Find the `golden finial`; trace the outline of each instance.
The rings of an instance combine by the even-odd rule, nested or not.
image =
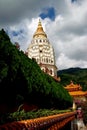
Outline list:
[[[41,20],[39,18],[38,26],[36,31],[33,36],[33,37],[38,36],[42,36],[47,37],[47,36],[43,29],[41,22]]]
[[[39,18],[38,27],[42,27],[41,20]]]
[[[40,18],[39,17],[39,22],[41,22]]]

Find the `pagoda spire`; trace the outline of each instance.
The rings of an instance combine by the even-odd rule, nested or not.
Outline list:
[[[38,24],[36,31],[33,36],[33,38],[37,37],[41,37],[42,36],[47,38],[47,36],[43,29],[42,24],[40,20],[40,18]]]

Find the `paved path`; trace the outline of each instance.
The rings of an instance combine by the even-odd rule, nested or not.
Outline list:
[[[87,130],[87,128],[84,124],[82,119],[81,119],[77,121],[78,129],[79,130]]]

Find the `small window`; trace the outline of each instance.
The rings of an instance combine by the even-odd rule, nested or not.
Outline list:
[[[41,39],[40,42],[42,42]]]
[[[42,50],[40,50],[40,53],[42,53]]]
[[[50,74],[52,75],[52,70],[50,70]]]
[[[51,60],[51,63],[53,63],[53,60]]]
[[[46,62],[48,63],[48,58],[46,58]]]

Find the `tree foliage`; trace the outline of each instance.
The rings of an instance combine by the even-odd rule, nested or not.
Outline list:
[[[68,83],[69,85],[71,80],[75,82],[73,83],[80,84],[82,86],[83,90],[87,90],[87,69],[86,68],[80,69],[82,68],[71,68],[67,69],[58,71],[58,75],[60,76],[61,80],[61,84],[64,86],[68,85]]]
[[[60,83],[56,83],[53,79],[53,78],[41,71],[40,67],[39,67],[35,61],[28,58],[24,53],[24,52],[19,50],[15,45],[11,43],[10,39],[4,30],[2,29],[0,32],[0,104],[3,103],[5,103],[11,105],[20,105],[20,103],[26,102],[35,104],[41,107],[48,107],[46,108],[53,107],[59,108],[61,109],[66,108],[72,105],[72,99],[70,95],[68,93],[63,87]]]

